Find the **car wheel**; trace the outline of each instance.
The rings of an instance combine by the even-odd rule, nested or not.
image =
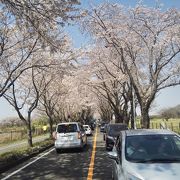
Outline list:
[[[86,146],[87,144],[87,136],[86,138]]]
[[[79,150],[82,152],[84,152],[85,147],[83,147]]]
[[[62,151],[60,149],[56,149],[56,153],[60,153]]]
[[[109,147],[107,143],[106,146],[106,150],[108,151],[112,151],[113,148]]]
[[[109,150],[109,148],[107,144],[108,143],[105,144],[106,150]]]
[[[87,146],[87,136],[84,143],[84,146]]]
[[[112,175],[112,180],[118,180],[118,178],[113,170]]]
[[[79,148],[79,149],[82,153],[84,150],[84,148],[86,144],[83,144],[83,141],[82,144]]]
[[[112,170],[112,180],[115,180],[114,176],[114,172]]]

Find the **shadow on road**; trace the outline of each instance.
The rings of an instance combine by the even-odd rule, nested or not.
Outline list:
[[[97,147],[96,150],[95,162],[94,171],[93,180],[97,179],[100,180],[111,180],[112,178],[112,161],[108,158],[107,151],[106,152],[105,147]]]
[[[79,148],[64,149],[60,150],[60,152],[56,154],[59,155],[57,154],[71,153],[69,154],[74,153],[85,153],[89,151],[91,148],[92,150],[92,145],[88,144],[86,146],[85,145],[83,149]]]
[[[88,170],[91,156],[92,148],[92,146],[88,144],[85,148],[83,152],[77,151],[79,150],[72,149],[62,152],[64,153],[57,154],[55,150],[47,156],[45,156],[41,159],[24,169],[18,173],[9,178],[9,179],[14,180],[25,180],[29,179],[44,180],[56,179],[65,180],[83,180],[87,179]],[[7,174],[3,174],[4,177]]]

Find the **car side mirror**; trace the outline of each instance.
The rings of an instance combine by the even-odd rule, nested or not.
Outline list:
[[[113,152],[108,152],[108,157],[113,160],[115,160],[118,164],[118,156],[117,152],[111,151]]]

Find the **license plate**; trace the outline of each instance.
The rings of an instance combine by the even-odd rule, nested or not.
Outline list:
[[[71,136],[67,136],[69,137],[63,137],[63,141],[64,140],[68,141],[73,140],[73,137]]]

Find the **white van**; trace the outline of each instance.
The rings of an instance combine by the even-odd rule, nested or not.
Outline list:
[[[83,148],[87,143],[87,137],[85,131],[83,127],[80,123],[76,122],[68,122],[64,123],[59,123],[56,128],[55,135],[54,133],[55,143],[55,148],[57,153],[59,153],[61,149],[74,148],[79,148],[83,149]]]

